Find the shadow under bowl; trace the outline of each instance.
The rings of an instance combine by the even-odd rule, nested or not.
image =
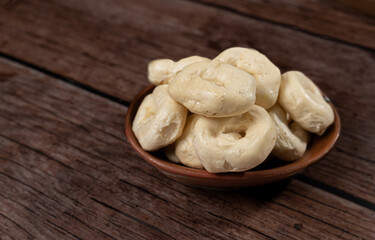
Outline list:
[[[334,145],[339,136],[341,127],[340,119],[337,111],[333,105],[328,99],[328,101],[334,111],[335,119],[334,123],[330,126],[322,136],[312,134],[310,142],[304,155],[295,161],[291,162],[285,162],[277,159],[273,159],[253,169],[244,172],[218,173],[211,173],[205,170],[192,168],[177,164],[170,161],[159,151],[153,152],[148,152],[142,149],[132,130],[132,124],[139,106],[145,97],[153,91],[156,85],[150,85],[140,92],[132,102],[126,115],[125,124],[125,133],[132,147],[139,153],[142,158],[155,167],[161,172],[167,176],[183,184],[198,187],[218,189],[239,188],[257,186],[271,183],[285,179],[303,171],[309,166],[317,162],[325,156]]]

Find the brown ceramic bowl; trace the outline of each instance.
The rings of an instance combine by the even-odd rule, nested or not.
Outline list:
[[[262,185],[278,181],[284,179],[301,172],[309,166],[315,163],[325,156],[333,146],[339,136],[341,125],[339,116],[334,106],[330,103],[334,111],[335,117],[335,121],[324,134],[323,136],[312,135],[311,139],[306,152],[300,159],[292,162],[284,162],[277,159],[273,159],[261,165],[254,169],[249,170],[245,172],[233,173],[222,173],[218,174],[210,173],[205,170],[191,168],[174,163],[168,160],[160,151],[152,152],[144,151],[139,144],[132,130],[132,123],[140,104],[146,95],[152,92],[155,86],[150,85],[138,94],[131,104],[128,110],[125,121],[125,133],[130,143],[134,148],[144,159],[155,167],[161,172],[167,176],[177,181],[187,185],[208,188],[214,188],[219,189],[248,187]]]

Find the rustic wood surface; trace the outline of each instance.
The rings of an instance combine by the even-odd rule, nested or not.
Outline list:
[[[340,0],[317,0],[313,1],[305,0],[296,0],[292,1],[286,0],[273,1],[251,0],[234,0],[230,1],[220,0],[190,0],[201,3],[214,6],[248,16],[254,18],[259,18],[263,20],[267,20],[273,23],[290,27],[310,34],[319,35],[326,38],[331,38],[337,41],[373,49],[375,49],[375,18],[371,16],[367,16],[359,11],[341,3]]]
[[[367,201],[375,201],[374,171],[375,171],[373,146],[367,142],[374,139],[375,128],[373,121],[368,121],[375,112],[372,102],[375,70],[374,52],[316,37],[274,24],[237,15],[233,13],[192,2],[165,0],[165,4],[150,0],[132,2],[111,0],[111,4],[102,4],[98,1],[54,1],[39,3],[35,1],[6,4],[0,13],[0,47],[6,56],[11,56],[70,81],[76,82],[116,100],[128,102],[134,97],[136,93],[148,84],[145,71],[148,61],[154,58],[169,57],[176,59],[195,54],[213,57],[227,47],[240,45],[253,47],[262,51],[283,70],[299,69],[310,76],[330,96],[340,112],[344,128],[336,150],[327,157],[331,161],[325,161],[305,173],[310,177],[324,184],[338,188],[350,195],[359,195]]]
[[[95,0],[11,1],[0,1],[0,239],[199,239],[203,238],[224,239],[319,239],[323,238],[375,239],[375,107],[373,102],[375,88],[374,19],[336,2],[316,1],[312,4],[305,0],[267,4],[262,1],[213,1],[209,0],[189,1],[166,0],[162,1],[145,0],[139,1],[112,0],[104,2]],[[225,48],[238,45],[256,48],[263,52],[284,71],[294,69],[303,71],[312,78],[331,99],[339,111],[343,125],[342,134],[336,146],[323,160],[300,175],[287,181],[264,187],[227,192],[208,191],[184,186],[165,177],[139,157],[124,137],[123,121],[129,103],[138,91],[148,84],[145,71],[148,61],[155,58],[168,57],[176,60],[194,54],[213,57]],[[280,15],[274,14],[276,8],[284,9]],[[293,25],[304,31],[299,31],[286,25]],[[315,16],[324,10],[325,15]],[[330,39],[318,36],[327,35]]]
[[[232,192],[209,192],[184,186],[163,176],[139,157],[123,139],[123,117],[126,107],[86,92],[71,85],[2,59],[0,63],[0,70],[3,74],[0,93],[1,101],[0,136],[2,149],[0,157],[1,210],[0,215],[4,224],[3,232],[14,238],[46,236],[62,238],[64,233],[71,237],[84,238],[120,238],[131,235],[142,238],[197,238],[201,237],[224,238],[282,238],[286,236],[297,238],[332,238],[339,237],[350,239],[354,237],[365,238],[374,237],[375,216],[371,210],[302,182],[297,179],[271,186]]]

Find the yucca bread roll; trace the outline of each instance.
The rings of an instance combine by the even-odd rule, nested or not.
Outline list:
[[[301,157],[305,153],[307,145],[309,138],[309,133],[305,130],[300,127],[297,123],[292,120],[288,122],[287,118],[287,114],[282,108],[279,104],[275,104],[273,107],[268,110],[268,112],[273,120],[277,131],[277,137],[275,146],[273,150],[272,149],[272,154],[280,159],[287,161],[292,161],[297,159]]]
[[[175,75],[185,67],[193,63],[199,62],[210,61],[210,59],[204,57],[196,56],[192,56],[190,57],[184,58],[176,62],[172,60],[168,59],[158,59],[151,61],[148,65],[148,78],[150,82],[156,85],[167,84],[172,80]]]
[[[290,114],[291,118],[295,121],[304,129],[310,132],[322,135],[325,131],[334,121],[334,113],[332,108],[325,100],[321,92],[315,84],[306,76],[302,73],[297,71],[290,71],[283,74],[280,89],[279,98],[279,102],[283,109]]]
[[[195,125],[198,119],[203,117],[195,114],[193,114],[188,117],[182,134],[176,141],[173,145],[173,153],[168,155],[172,157],[174,153],[174,155],[178,158],[179,162],[187,166],[194,168],[203,169],[203,166],[200,161],[195,152],[193,144],[194,130]]]
[[[138,111],[133,122],[132,129],[140,144],[145,151],[152,151],[157,150],[174,142],[182,133],[186,120],[187,114],[187,110],[186,108],[169,97],[167,89],[168,89],[168,85],[162,85],[155,88],[153,92],[147,96],[145,98],[139,107]]]
[[[178,157],[176,156],[175,151],[175,146],[173,142],[172,144],[171,144],[167,146],[163,149],[164,153],[168,160],[169,160],[175,163],[180,163],[180,161]]]
[[[256,104],[266,109],[268,109],[276,103],[278,97],[278,93],[280,85],[281,76],[280,71],[267,57],[256,50],[247,48],[239,47],[234,47],[226,50],[219,54],[215,59],[232,65],[238,68],[251,74],[255,78],[256,82],[256,99],[255,104]]]
[[[196,123],[194,130],[194,148],[196,153],[202,164],[207,171],[215,173],[226,172],[236,172],[245,171],[255,167],[264,161],[274,147],[277,135],[273,121],[265,109],[254,104],[249,111],[243,114],[237,116],[224,118],[213,118],[201,117]]]
[[[218,61],[213,61],[209,62],[203,62],[191,64],[185,68],[175,76],[174,80],[170,83],[168,91],[171,97],[176,101],[181,103],[192,112],[201,115],[209,117],[225,117],[238,115],[248,111],[255,102],[255,94],[256,86],[254,78],[250,74],[228,64]]]

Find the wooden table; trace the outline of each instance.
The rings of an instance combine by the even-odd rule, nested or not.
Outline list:
[[[0,239],[263,239],[375,239],[375,19],[334,1],[309,0],[264,2],[259,0],[193,0],[135,1],[125,0],[91,1],[60,0],[42,1],[0,0]],[[147,63],[152,59],[169,57],[175,60],[192,55],[200,55],[212,58],[221,51],[231,46],[243,46],[255,48],[267,55],[282,71],[301,70],[311,77],[330,97],[338,109],[342,120],[342,134],[335,147],[322,161],[290,180],[264,187],[222,192],[187,187],[164,176],[137,155],[124,136],[123,122],[129,103],[141,89],[148,85],[146,74]]]

